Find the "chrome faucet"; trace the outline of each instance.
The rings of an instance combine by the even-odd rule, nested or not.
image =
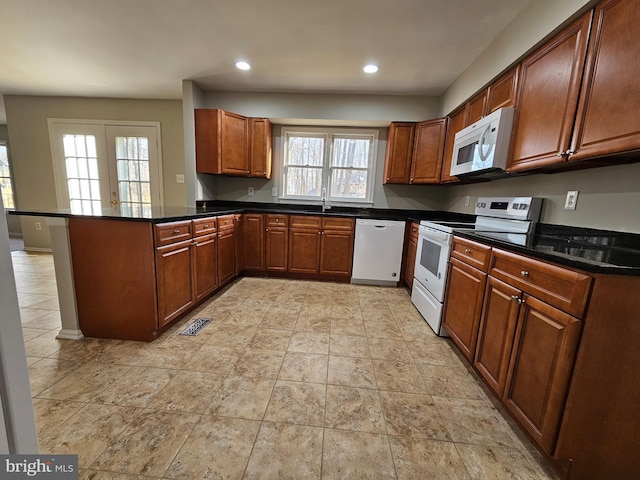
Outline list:
[[[322,213],[323,213],[331,208],[331,206],[327,201],[327,193],[326,188],[322,188],[321,199]]]

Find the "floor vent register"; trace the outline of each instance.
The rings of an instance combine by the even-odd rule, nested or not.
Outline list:
[[[203,317],[199,317],[190,325],[186,329],[180,333],[180,335],[193,336],[197,336],[204,327],[209,324],[212,320],[211,318]]]

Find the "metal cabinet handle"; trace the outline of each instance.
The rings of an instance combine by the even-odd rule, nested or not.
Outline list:
[[[270,230],[267,228],[264,230],[268,232]]]
[[[515,295],[511,295],[511,299],[514,301],[519,302],[517,303],[521,304],[525,303],[525,300],[520,298],[520,297]]]
[[[178,233],[179,235],[180,231],[179,229],[175,229],[173,233],[177,235]]]
[[[520,275],[523,277],[527,277],[529,276],[529,272],[524,270],[520,272]]]
[[[466,247],[465,252],[466,254],[470,254],[471,252],[471,250],[467,248]]]

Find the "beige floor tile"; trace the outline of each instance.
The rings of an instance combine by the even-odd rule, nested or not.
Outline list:
[[[534,466],[523,452],[516,449],[494,446],[456,444],[459,453],[472,479],[477,480],[483,480],[489,478],[499,480],[539,480],[549,478],[538,466]]]
[[[328,354],[329,352],[329,333],[322,333],[298,331],[293,334],[287,351],[307,353]]]
[[[262,378],[253,378],[229,375],[225,378],[213,399],[207,409],[205,413],[223,416],[262,420],[273,390],[275,380]]]
[[[377,386],[380,390],[397,391],[411,393],[430,393],[427,388],[419,372],[414,363],[407,363],[400,361],[389,361],[373,359],[372,360]]]
[[[457,355],[453,352],[452,347],[444,338],[434,337],[430,340],[425,342],[407,341],[407,345],[415,361],[429,364],[450,366],[463,368],[463,365]]]
[[[434,396],[445,397],[464,398],[482,400],[488,400],[486,395],[473,376],[464,367],[453,367],[420,363],[416,364],[427,386],[429,392]]]
[[[386,305],[385,301],[385,305],[378,308],[366,306],[362,306],[362,312],[363,318],[365,322],[396,322],[392,314],[390,309]]]
[[[36,361],[30,364],[28,369],[32,395],[36,396],[40,394],[48,388],[69,375],[77,371],[82,365],[76,362],[44,358],[35,358]],[[28,358],[34,359],[33,356]]]
[[[211,329],[214,330],[208,337],[206,342],[209,344],[227,347],[243,347],[247,346],[253,337],[257,329],[255,326],[244,326],[244,327],[229,325],[221,325]]]
[[[347,303],[343,304],[338,304],[332,303],[331,310],[331,318],[357,318],[362,319],[362,314],[361,309],[358,303],[355,302],[350,304]]]
[[[295,297],[287,297],[284,299],[279,299],[274,302],[270,309],[268,313],[287,314],[299,314],[303,305],[302,301],[298,302],[291,300]],[[304,296],[302,296],[301,300],[304,300]]]
[[[330,318],[331,314],[331,302],[325,303],[325,302],[309,300],[309,297],[307,296],[300,310],[300,315],[307,318],[311,317]]]
[[[286,352],[278,378],[282,380],[298,381],[316,383],[327,383],[328,355],[312,354],[297,352]]]
[[[140,413],[132,422],[116,442],[111,443],[98,459],[90,467],[97,470],[104,470],[121,473],[140,474],[151,476],[162,476],[200,418],[198,415],[175,412],[147,410]]]
[[[522,444],[517,438],[501,415],[491,402],[482,400],[462,399],[439,397],[434,396],[433,399],[451,437],[454,442],[470,443],[487,446],[500,446],[521,448]]]
[[[267,350],[271,350],[285,352],[287,349],[292,334],[291,331],[274,329],[258,328],[250,342],[248,343],[248,347]]]
[[[251,348],[245,348],[240,354],[230,372],[233,375],[252,377],[271,378],[277,378],[284,356],[284,352]]]
[[[138,419],[141,412],[138,408],[103,405],[90,403],[85,405],[62,425],[58,428],[45,434],[39,441],[41,453],[64,454],[77,454],[79,467],[89,468],[100,455],[109,447],[116,444],[124,433],[127,427]]]
[[[20,309],[30,308],[34,308],[44,310],[51,310],[51,308],[47,308],[37,305],[41,305],[44,303],[57,298],[53,295],[46,295],[31,293],[18,293],[18,301]]]
[[[367,358],[371,356],[367,337],[351,335],[345,335],[334,333],[332,333],[330,337],[330,353],[334,355]]]
[[[308,314],[302,312],[299,317],[295,327],[295,331],[303,331],[323,333],[330,333],[331,329],[331,317],[327,315],[327,316]]]
[[[265,421],[299,424],[306,425],[323,426],[324,422],[326,391],[326,384],[295,382],[278,380],[275,385],[264,417]]]
[[[42,357],[47,357],[55,353],[61,348],[61,344],[65,340],[57,340],[56,338],[58,331],[50,331],[37,337],[25,342],[25,351],[27,356]]]
[[[307,480],[320,479],[322,454],[323,428],[317,427],[279,423],[263,422],[254,446],[245,475],[244,480],[258,480],[269,479],[290,480]]]
[[[49,310],[47,314],[41,316],[28,321],[23,321],[22,323],[23,327],[32,328],[51,330],[58,332],[61,328],[61,321],[60,312],[53,310]],[[39,312],[46,311],[44,310],[36,310]]]
[[[411,436],[389,436],[390,444],[398,480],[421,479],[454,480],[469,480],[469,476],[455,446],[452,442],[445,442]],[[486,478],[493,478],[488,476]]]
[[[203,416],[187,439],[182,448],[166,472],[164,478],[189,480],[202,479],[241,479],[249,459],[255,439],[260,427],[260,422],[249,420],[209,416]]]
[[[345,386],[327,385],[327,391],[325,421],[325,426],[333,428],[367,432],[376,433],[386,433],[379,393],[375,390]]]
[[[336,334],[343,335],[366,336],[366,331],[364,323],[362,319],[354,318],[331,318],[331,333]]]
[[[56,358],[64,360],[68,360],[86,362],[92,360],[97,360],[116,343],[111,340],[92,338],[83,338],[79,340],[60,340],[60,349],[48,357],[51,358]]]
[[[329,355],[328,384],[333,384],[369,388],[376,388],[376,382],[372,363],[370,358],[360,358]]]
[[[34,321],[38,320],[44,317],[57,317],[59,320],[60,318],[59,314],[56,316],[56,313],[49,310],[30,308],[20,308],[20,315],[22,324],[28,323]],[[26,325],[30,328],[39,328],[35,326]]]
[[[371,355],[372,358],[377,359],[391,361],[398,361],[406,363],[414,361],[404,340],[385,338],[376,338],[374,337],[369,339],[369,343]]]
[[[126,376],[128,371],[133,367],[128,366],[108,365],[93,363],[87,363],[82,366],[60,380],[39,394],[39,397],[62,400],[69,400],[85,402],[91,401],[101,392],[108,389],[122,378]]]
[[[224,377],[216,374],[196,371],[177,371],[173,377],[164,387],[160,392],[155,395],[147,405],[147,408],[163,410],[174,410],[197,413],[204,413],[222,384]]]
[[[34,398],[33,401],[34,415],[39,437],[43,438],[45,434],[53,431],[57,428],[64,424],[67,420],[84,407],[84,403]]]
[[[83,469],[79,469],[79,480],[151,480],[155,477],[150,477],[142,475],[136,475],[122,474],[110,472],[102,472],[91,470]]]
[[[427,395],[395,392],[380,392],[380,397],[388,434],[393,435],[408,435],[447,441],[452,440],[445,423],[436,406],[431,396]]]
[[[355,479],[386,480],[396,478],[395,471],[388,442],[387,435],[331,429],[325,429],[322,468],[322,478],[329,480]]]
[[[26,342],[35,338],[41,335],[49,332],[51,330],[41,329],[29,328],[23,327],[22,330],[23,340]]]
[[[402,340],[403,338],[399,328],[394,320],[389,321],[381,320],[364,320],[365,326],[368,337],[372,337],[394,339]]]
[[[212,373],[218,375],[223,376],[229,373],[231,369],[240,356],[242,349],[238,348],[231,348],[209,344],[203,344],[191,358],[188,368],[195,370]]]
[[[298,318],[298,314],[289,314],[267,313],[263,319],[260,327],[267,328],[289,330],[294,330]]]

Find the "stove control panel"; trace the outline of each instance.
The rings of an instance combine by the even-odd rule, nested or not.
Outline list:
[[[538,222],[540,216],[543,198],[533,197],[480,197],[476,203],[475,214],[478,215],[519,220],[526,220]]]

